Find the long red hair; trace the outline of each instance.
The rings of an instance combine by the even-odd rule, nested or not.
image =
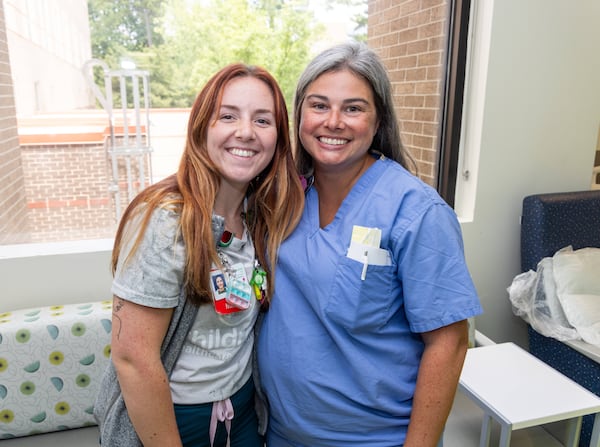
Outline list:
[[[186,246],[186,259],[184,282],[188,298],[198,304],[210,301],[210,285],[209,274],[212,263],[219,264],[212,229],[212,212],[221,177],[208,154],[206,143],[208,128],[212,125],[214,113],[220,106],[225,87],[233,79],[241,77],[252,77],[264,82],[272,92],[275,108],[275,121],[278,133],[274,158],[252,183],[249,189],[249,228],[255,245],[256,255],[268,274],[268,288],[264,305],[268,305],[272,296],[274,284],[274,267],[276,263],[278,247],[296,226],[301,216],[304,203],[304,193],[292,157],[287,109],[283,95],[276,81],[271,74],[261,67],[242,64],[232,64],[223,68],[210,79],[199,93],[192,107],[189,118],[186,142],[177,173],[145,189],[131,203],[126,210],[117,230],[112,258],[113,274],[116,269],[123,244],[126,224],[140,212],[145,213],[131,254],[137,249],[152,213],[156,207],[169,207],[180,212],[180,234]]]

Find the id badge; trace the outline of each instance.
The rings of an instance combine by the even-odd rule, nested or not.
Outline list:
[[[212,292],[215,311],[220,314],[229,314],[243,310],[238,307],[231,305],[227,302],[227,298],[230,287],[230,281],[225,273],[217,269],[215,269],[210,272]]]

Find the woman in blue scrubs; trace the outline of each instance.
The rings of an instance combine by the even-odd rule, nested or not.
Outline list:
[[[299,79],[295,100],[294,117],[297,165],[308,180],[303,218],[293,234],[280,246],[275,293],[259,333],[258,362],[263,390],[271,410],[266,441],[269,447],[294,446],[387,446],[424,447],[437,445],[451,407],[468,344],[467,319],[483,312],[464,259],[461,230],[454,212],[433,189],[407,170],[410,158],[402,146],[388,76],[376,54],[361,43],[345,43],[324,51],[309,64]]]

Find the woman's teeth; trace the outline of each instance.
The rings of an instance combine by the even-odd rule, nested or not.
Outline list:
[[[234,148],[230,150],[230,152],[231,154],[242,157],[250,157],[255,154],[254,153],[253,151],[237,148]]]
[[[318,139],[323,143],[333,145],[340,145],[344,144],[348,142],[348,140],[344,139],[335,138],[321,137]]]

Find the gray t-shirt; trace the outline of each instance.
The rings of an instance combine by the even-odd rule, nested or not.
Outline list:
[[[259,309],[253,296],[247,310],[225,315],[218,314],[212,304],[201,305],[192,328],[188,333],[183,348],[170,377],[170,384],[174,403],[193,404],[212,402],[228,398],[241,388],[251,375],[251,359],[254,340],[253,329]],[[158,208],[153,214],[141,244],[127,265],[120,261],[126,258],[134,238],[121,254],[112,287],[113,294],[123,299],[154,308],[170,308],[176,306],[183,286],[183,276],[185,261],[185,246],[178,231],[179,215],[172,211]],[[233,239],[231,246],[221,249],[231,264],[243,263],[248,278],[251,277],[254,259],[254,248],[246,230],[242,239]],[[134,222],[129,228],[137,228]]]

